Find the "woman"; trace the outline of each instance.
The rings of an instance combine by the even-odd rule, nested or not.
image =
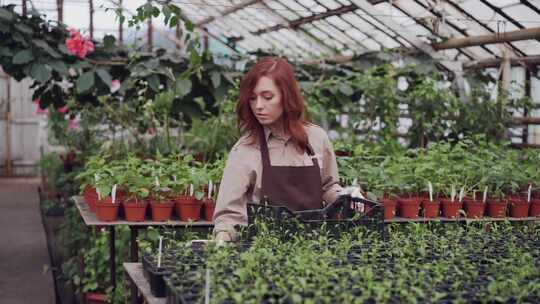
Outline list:
[[[305,117],[305,104],[292,68],[286,60],[281,58],[265,57],[253,66],[243,78],[240,85],[240,93],[237,111],[240,126],[244,134],[233,147],[229,155],[220,186],[214,217],[215,226],[214,233],[217,241],[231,241],[235,236],[237,225],[247,225],[247,213],[246,206],[248,202],[259,202],[266,200],[274,204],[285,205],[292,210],[322,209],[324,202],[333,203],[344,191],[338,183],[339,179],[336,160],[329,138],[322,128],[308,122]]]

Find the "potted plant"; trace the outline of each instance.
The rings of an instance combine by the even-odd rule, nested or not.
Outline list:
[[[472,197],[468,197],[464,198],[464,210],[467,218],[479,218],[483,217],[485,210],[486,206],[487,192],[487,185],[485,188],[483,199],[477,199],[477,193],[474,189],[473,192]]]
[[[124,209],[125,217],[127,221],[135,221],[139,222],[145,220],[145,216],[148,203],[147,199],[150,193],[147,180],[150,178],[140,175],[138,176],[133,176],[131,181],[127,183],[129,193],[127,197],[122,204]]]
[[[201,184],[197,183],[199,178],[195,173],[195,169],[189,166],[187,162],[188,162],[190,158],[185,159],[177,160],[173,166],[175,174],[175,181],[171,182],[172,194],[174,198],[176,212],[181,221],[198,221],[200,218],[201,209],[202,205],[195,195],[199,195],[201,199],[204,193],[200,190],[195,190],[195,186]]]
[[[98,200],[98,195],[95,186],[95,177],[105,164],[105,159],[99,156],[92,156],[87,162],[83,171],[78,174],[75,178],[75,180],[79,181],[80,185],[81,192],[85,201],[88,206],[90,211],[96,213],[96,204]]]
[[[212,221],[216,203],[215,202],[215,197],[217,193],[218,188],[218,183],[221,179],[225,164],[225,158],[218,159],[209,166],[206,171],[206,176],[208,181],[208,185],[207,190],[202,200],[204,211],[204,216],[206,221]]]
[[[454,185],[453,185],[449,188],[451,189],[449,193],[447,193],[447,197],[443,198],[440,198],[442,210],[442,216],[448,218],[455,218],[459,217],[459,213],[463,205],[458,196]]]
[[[96,173],[95,182],[95,187],[98,193],[98,201],[96,204],[96,215],[99,221],[114,221],[118,219],[118,213],[120,204],[116,200],[116,191],[113,191],[114,186],[113,186],[116,180],[113,176],[112,171],[104,165],[104,166],[100,172]]]

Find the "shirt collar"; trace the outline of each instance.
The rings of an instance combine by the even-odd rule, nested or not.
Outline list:
[[[271,135],[272,136],[276,138],[285,142],[287,142],[291,137],[290,135],[284,136],[281,135],[272,131],[268,126],[263,126],[264,133],[266,141],[268,142]]]

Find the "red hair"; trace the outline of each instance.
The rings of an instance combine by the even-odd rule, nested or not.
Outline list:
[[[291,139],[298,149],[303,152],[307,150],[308,142],[307,134],[303,126],[308,123],[304,115],[305,108],[304,101],[299,85],[294,75],[294,71],[292,67],[286,59],[273,57],[263,57],[244,75],[241,81],[239,99],[236,109],[239,125],[243,132],[247,133],[249,138],[251,138],[251,144],[258,143],[262,128],[251,109],[250,104],[250,99],[257,83],[261,77],[265,76],[272,79],[281,92],[281,101],[283,108],[284,131],[291,136]]]

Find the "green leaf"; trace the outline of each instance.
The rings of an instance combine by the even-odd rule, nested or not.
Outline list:
[[[181,97],[182,97],[190,93],[192,88],[192,84],[190,80],[191,79],[183,78],[179,78],[176,82],[176,94],[177,94]]]
[[[0,56],[11,57],[13,55],[11,51],[10,52],[10,48],[6,47],[2,47],[1,49],[0,47]]]
[[[34,32],[32,28],[23,23],[16,23],[14,26],[16,29],[25,34],[30,36],[33,35]]]
[[[108,71],[107,71],[103,69],[97,69],[96,73],[104,83],[111,87],[112,83],[112,78]]]
[[[339,87],[340,92],[347,96],[350,96],[354,94],[354,92],[352,88],[347,84],[341,84],[340,89]]]
[[[63,75],[68,75],[68,68],[66,64],[62,61],[57,60],[49,63],[50,66],[60,74]]]
[[[92,87],[94,86],[95,82],[95,76],[93,71],[89,71],[84,73],[77,79],[76,84],[77,90],[79,93],[83,93],[87,91]]]
[[[154,74],[146,78],[150,87],[151,87],[153,91],[158,92],[159,90],[160,81],[158,76]]]
[[[12,64],[24,64],[29,62],[33,60],[34,58],[33,54],[31,50],[25,50],[18,52],[13,58],[12,62],[14,63]]]
[[[44,50],[50,55],[55,58],[61,58],[61,56],[57,51],[50,47],[46,41],[39,39],[33,39],[32,42],[37,46]]]
[[[220,85],[221,81],[221,77],[220,73],[214,71],[214,72],[211,73],[211,80],[213,84],[214,88],[218,88]]]
[[[106,35],[103,39],[104,47],[106,48],[110,48],[114,47],[114,46],[116,42],[116,38],[114,36],[110,35]]]
[[[4,8],[0,8],[0,19],[6,20],[7,21],[11,21],[15,18],[15,14],[12,12]]]
[[[33,63],[32,66],[31,70],[30,75],[33,79],[41,83],[43,83],[47,81],[51,76],[50,70],[45,66],[45,65],[37,63]]]

